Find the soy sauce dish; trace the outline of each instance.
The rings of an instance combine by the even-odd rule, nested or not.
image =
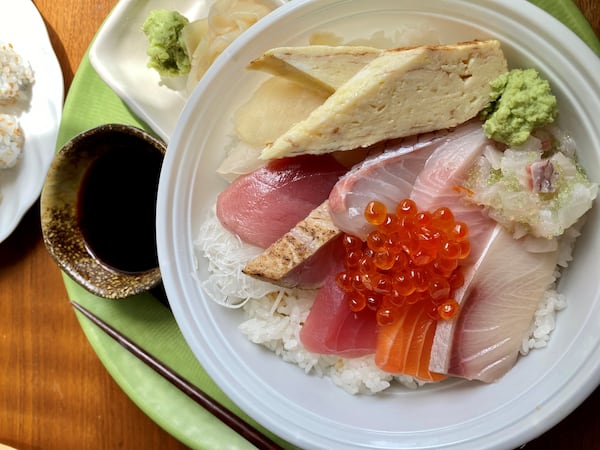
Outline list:
[[[112,299],[125,298],[148,290],[156,286],[161,280],[156,247],[156,201],[160,172],[166,148],[164,143],[137,127],[118,124],[106,124],[85,131],[73,138],[62,147],[55,157],[47,175],[41,195],[41,225],[45,246],[60,268],[85,289],[100,297]]]

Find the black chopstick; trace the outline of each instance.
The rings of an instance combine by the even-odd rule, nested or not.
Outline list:
[[[279,445],[258,430],[251,426],[169,367],[137,345],[76,301],[71,301],[71,305],[127,350],[174,385],[189,397],[247,440],[260,449],[283,449]]]

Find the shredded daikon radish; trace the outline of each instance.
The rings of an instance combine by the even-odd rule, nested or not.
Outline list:
[[[243,243],[239,237],[223,228],[217,218],[213,208],[207,216],[199,231],[200,238],[195,241],[195,247],[209,262],[208,270],[209,274],[206,280],[199,281],[206,292],[216,303],[228,307],[235,308],[240,307],[251,298],[262,298],[270,294],[277,294],[284,289],[246,275],[241,271],[247,262],[259,254],[263,249]]]

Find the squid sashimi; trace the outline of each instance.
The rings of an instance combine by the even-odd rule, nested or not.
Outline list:
[[[308,155],[271,161],[266,165],[233,181],[217,198],[216,211],[218,219],[226,229],[236,234],[245,242],[265,249],[287,232],[327,198],[334,185],[347,169],[328,153],[324,155]]]
[[[519,240],[514,239],[510,233],[498,225],[485,244],[485,249],[471,270],[471,275],[457,294],[461,304],[461,312],[455,321],[442,322],[438,324],[432,349],[431,370],[459,377],[490,382],[498,380],[513,367],[517,359],[523,339],[527,334],[535,312],[546,291],[555,280],[554,273],[558,256],[558,251],[534,253],[527,250]]]
[[[334,187],[329,197],[329,205],[330,213],[334,223],[343,231],[358,237],[364,240],[373,227],[364,220],[363,213],[367,204],[376,198],[392,211],[400,199],[407,197],[411,191],[414,180],[435,148],[443,142],[445,131],[440,131],[400,141],[395,144],[391,144],[380,154],[367,159],[350,170]]]
[[[341,258],[332,266],[323,286],[318,292],[311,309],[300,332],[300,338],[305,348],[309,351],[321,354],[334,354],[346,357],[358,357],[374,353],[375,349],[377,328],[374,311],[366,310],[359,313],[352,312],[348,307],[346,295],[336,284],[336,275],[343,270],[343,262]]]

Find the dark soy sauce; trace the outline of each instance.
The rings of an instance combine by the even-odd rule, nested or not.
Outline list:
[[[158,259],[156,245],[156,229],[155,225],[157,192],[160,172],[163,160],[163,154],[151,145],[132,140],[128,145],[112,145],[104,150],[102,155],[92,163],[84,177],[79,195],[78,214],[79,224],[89,251],[106,265],[121,272],[138,273],[158,267]]]

